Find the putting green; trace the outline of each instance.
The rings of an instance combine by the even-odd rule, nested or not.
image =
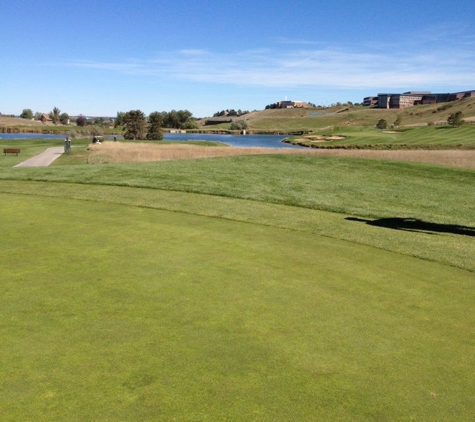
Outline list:
[[[2,347],[0,358],[0,409],[5,421],[176,420],[198,421],[213,420],[304,421],[469,420],[475,407],[473,273],[353,243],[295,231],[174,212],[76,200],[3,194],[1,218],[0,316]]]

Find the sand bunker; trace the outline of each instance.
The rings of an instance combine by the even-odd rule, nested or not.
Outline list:
[[[310,142],[312,143],[327,142],[335,140],[342,140],[346,138],[343,136],[331,135],[333,136],[319,135],[310,135],[300,138],[298,138],[297,141],[302,142]]]

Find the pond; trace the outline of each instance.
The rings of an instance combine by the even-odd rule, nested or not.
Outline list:
[[[164,139],[168,141],[187,141],[200,140],[216,142],[221,142],[225,144],[237,147],[252,147],[275,148],[306,148],[299,146],[294,146],[281,141],[287,137],[284,135],[238,135],[216,134],[193,134],[189,133],[185,134],[171,133],[164,134]]]
[[[237,147],[252,147],[275,148],[305,148],[305,147],[290,145],[281,141],[287,136],[283,135],[238,135],[216,134],[207,134],[187,133],[183,134],[177,133],[164,133],[164,140],[171,141],[196,141],[200,140],[214,142],[221,142],[225,144]],[[66,135],[44,134],[34,134],[20,133],[16,134],[8,133],[0,133],[0,139],[64,139]],[[109,136],[103,137],[112,139],[113,135]]]
[[[0,133],[0,139],[64,139],[65,135],[48,134],[26,133]]]

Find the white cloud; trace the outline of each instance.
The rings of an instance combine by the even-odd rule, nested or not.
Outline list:
[[[287,87],[316,87],[340,89],[370,89],[398,87],[445,86],[465,86],[471,90],[475,81],[475,58],[465,49],[453,50],[449,53],[444,51],[416,52],[412,53],[402,50],[389,49],[383,54],[379,48],[376,53],[339,48],[302,48],[290,50],[281,50],[259,49],[234,53],[215,53],[204,50],[185,50],[163,53],[151,60],[135,60],[123,63],[109,62],[75,61],[67,63],[69,66],[139,75],[151,78],[156,77],[174,80],[208,83],[282,88]]]

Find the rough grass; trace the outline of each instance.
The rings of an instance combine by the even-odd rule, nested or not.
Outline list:
[[[438,165],[451,166],[475,169],[475,150],[469,150],[465,151],[461,150],[397,150],[393,151],[383,150],[351,150],[337,149],[329,150],[323,149],[316,152],[317,156],[357,158],[366,158],[380,160],[391,160],[411,162],[429,163]]]
[[[240,148],[225,146],[217,146],[213,147],[193,145],[187,145],[175,143],[158,145],[149,143],[113,142],[103,142],[101,145],[89,145],[90,154],[88,160],[89,164],[108,163],[128,163],[179,160],[202,158],[229,157],[231,156],[250,155],[275,154],[282,153],[282,149],[256,148]],[[287,154],[307,154],[312,153],[311,151],[288,150]]]
[[[413,162],[421,162],[468,168],[475,168],[475,150],[464,151],[460,150],[409,150],[384,151],[376,150],[345,150],[341,149],[315,150],[274,149],[266,148],[207,147],[194,145],[174,144],[157,145],[148,143],[105,142],[100,145],[92,145],[88,147],[91,152],[88,156],[89,164],[110,163],[130,163],[177,160],[183,160],[199,158],[209,158],[248,155],[278,154],[283,155],[308,155],[336,157],[366,158],[382,160],[395,160]]]
[[[128,188],[114,186],[84,185],[38,182],[20,182],[0,181],[0,192],[30,196],[40,196],[117,204],[192,214],[228,220],[239,221],[284,229],[348,241],[444,264],[475,272],[475,243],[473,239],[475,227],[450,224],[436,224],[427,215],[415,221],[401,218],[394,221],[375,218],[355,219],[347,215],[297,207],[218,196],[150,189]],[[455,221],[455,215],[451,215],[449,221]]]
[[[0,174],[0,180],[29,180],[138,187],[198,193],[254,200],[261,202],[283,204],[374,218],[410,217],[441,224],[456,224],[469,226],[473,224],[474,201],[473,190],[475,176],[473,170],[414,163],[314,156],[310,155],[260,155],[249,156],[125,164],[62,166],[43,168],[3,168]]]

